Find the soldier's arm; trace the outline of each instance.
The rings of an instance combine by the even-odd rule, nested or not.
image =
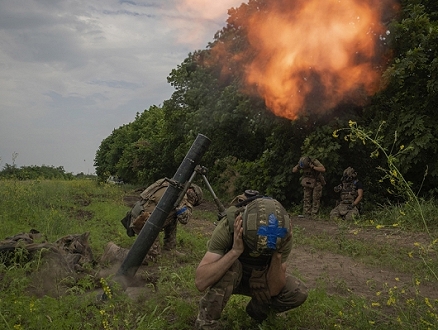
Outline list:
[[[176,216],[179,222],[184,225],[188,223],[192,216],[193,208],[192,204],[189,202],[187,196],[185,195],[182,200],[178,206],[175,210],[176,212]]]
[[[357,191],[358,195],[354,201],[353,204],[353,206],[357,206],[359,204],[363,197],[363,189],[358,189]]]
[[[207,251],[196,270],[195,279],[195,285],[199,291],[203,291],[212,285],[220,280],[220,279],[238,258],[238,254],[231,250],[223,256]]]
[[[319,161],[315,161],[310,164],[310,168],[316,171],[321,172],[325,172],[326,170],[324,166],[325,165],[322,165]]]
[[[210,252],[206,252],[196,270],[195,277],[195,285],[199,291],[203,291],[218,281],[240,256],[244,249],[242,236],[243,232],[241,214],[236,219],[234,224],[233,245],[230,251],[222,255]]]
[[[282,257],[281,253],[274,252],[271,261],[268,271],[267,275],[267,279],[269,290],[271,297],[279,294],[286,284],[286,263],[282,263]]]

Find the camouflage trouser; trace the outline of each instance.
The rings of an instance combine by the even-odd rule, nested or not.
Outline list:
[[[211,286],[199,302],[199,311],[195,325],[195,329],[221,329],[219,322],[221,314],[232,294],[239,294],[251,296],[251,292],[245,279],[242,280],[242,264],[237,260],[218,282]],[[291,276],[287,276],[286,284],[278,296],[272,297],[268,304],[259,303],[255,299],[251,299],[246,308],[247,313],[252,317],[256,314],[258,320],[266,319],[268,311],[279,312],[283,312],[300,306],[307,298],[307,289],[303,283]]]
[[[332,210],[331,209],[330,216],[330,220],[334,220],[338,218],[344,219],[348,221],[352,221],[354,217],[359,217],[360,213],[357,207],[354,207],[350,210],[347,209],[347,206],[351,204],[343,204],[341,203]]]
[[[177,221],[175,218],[174,221],[166,221],[163,228],[164,233],[163,246],[163,250],[172,250],[176,249],[176,241],[177,225]],[[160,242],[159,235],[155,240],[148,252],[147,259],[155,262],[158,256],[161,252]]]
[[[176,249],[177,223],[178,223],[176,218],[172,221],[166,222],[166,223],[163,229],[164,232],[163,247],[164,250],[172,250]]]
[[[320,201],[322,194],[322,185],[320,182],[316,182],[315,187],[313,188],[303,187],[304,191],[303,206],[303,213],[308,216],[312,215],[316,215],[318,213],[320,206]]]

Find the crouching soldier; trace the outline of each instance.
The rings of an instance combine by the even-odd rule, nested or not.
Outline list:
[[[342,183],[334,188],[334,192],[340,193],[340,202],[330,213],[330,220],[342,219],[350,221],[355,217],[360,216],[359,205],[363,197],[363,186],[361,182],[357,179],[357,173],[352,167],[348,167],[348,168],[344,170],[343,175],[341,179]]]
[[[197,267],[195,278],[195,284],[199,291],[207,291],[199,303],[199,311],[195,325],[195,329],[222,329],[220,322],[221,313],[232,294],[239,294],[251,297],[246,309],[247,314],[255,320],[260,322],[266,319],[271,312],[276,313],[283,312],[300,306],[307,298],[307,290],[304,284],[297,279],[286,274],[286,262],[292,248],[292,241],[291,224],[289,216],[281,204],[274,199],[267,197],[261,197],[249,202],[246,206],[240,208],[233,206],[227,209],[227,216],[216,227],[207,246],[207,251]]]

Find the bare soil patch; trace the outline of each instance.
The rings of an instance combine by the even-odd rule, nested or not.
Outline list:
[[[324,283],[329,294],[355,294],[367,299],[371,299],[376,296],[376,292],[389,287],[413,287],[413,279],[411,274],[397,272],[388,267],[373,267],[359,262],[351,257],[322,250],[317,250],[312,246],[300,245],[296,244],[288,260],[288,271],[300,277],[310,289],[317,287]],[[369,229],[357,228],[349,229],[342,233],[347,239],[366,241],[372,245],[388,243],[400,247],[416,249],[414,243],[419,243],[425,246],[429,245],[430,239],[427,234],[417,233],[408,233],[395,229],[378,229],[374,227]],[[318,219],[302,218],[292,216],[294,230],[304,231],[304,235],[315,236],[325,233],[334,237],[341,234],[341,229],[337,223]],[[208,235],[215,229],[213,224],[195,216],[186,226],[192,230]],[[419,287],[420,292],[431,298],[438,298],[438,286],[422,282]],[[214,203],[203,202],[196,210],[218,212]]]
[[[301,278],[309,289],[323,286],[329,294],[345,295],[354,294],[367,299],[375,299],[378,291],[386,291],[391,287],[405,287],[414,294],[414,281],[412,274],[403,273],[395,271],[389,267],[374,267],[360,262],[353,258],[324,250],[317,250],[312,246],[296,244],[288,260],[288,272]],[[415,249],[415,243],[419,243],[425,246],[429,245],[430,239],[427,234],[417,233],[408,233],[395,229],[358,228],[343,229],[342,233],[340,227],[337,223],[320,219],[302,218],[292,216],[294,231],[302,231],[304,235],[315,236],[326,234],[335,237],[342,234],[346,239],[364,241],[371,245],[388,244],[402,248],[410,248]],[[197,211],[184,229],[209,237],[215,227],[213,223],[197,216]],[[134,287],[143,287],[146,283],[155,285],[156,280],[151,280],[148,276],[159,276],[159,269],[154,265],[140,267],[136,276],[138,282],[128,285]],[[422,283],[418,288],[420,293],[430,298],[438,298],[438,286],[430,283]],[[195,209],[197,210],[217,214],[217,206],[212,202],[204,202]],[[138,199],[138,195],[131,195],[124,198],[126,205],[131,207]],[[134,297],[134,291],[136,296],[141,295],[140,291],[128,288],[127,292]],[[150,294],[153,289],[149,287],[145,294]]]

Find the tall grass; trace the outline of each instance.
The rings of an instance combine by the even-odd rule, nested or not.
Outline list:
[[[397,165],[399,157],[405,153],[411,152],[414,147],[410,145],[407,146],[401,145],[398,150],[394,151],[397,140],[397,132],[395,132],[393,144],[390,148],[383,145],[384,135],[382,128],[385,122],[382,122],[376,133],[372,132],[366,131],[353,121],[349,121],[349,127],[337,130],[332,135],[337,137],[342,130],[347,131],[346,139],[352,141],[360,140],[363,144],[370,143],[375,148],[370,157],[378,157],[381,153],[386,160],[387,168],[380,168],[384,174],[381,181],[388,180],[394,189],[390,193],[396,193],[404,197],[406,202],[399,208],[395,207],[396,217],[385,217],[383,224],[378,224],[376,228],[382,228],[386,226],[388,221],[395,220],[391,225],[401,227],[416,227],[420,220],[424,231],[430,236],[430,242],[426,245],[422,244],[418,244],[418,254],[417,254],[437,282],[438,280],[438,273],[436,270],[436,263],[431,263],[428,252],[434,252],[438,245],[438,237],[435,232],[429,231],[432,224],[436,229],[436,212],[431,211],[425,207],[426,204],[418,198],[417,194],[412,190],[411,185],[403,176]],[[425,213],[426,209],[428,214],[431,218],[426,218]],[[392,208],[390,213],[394,214],[394,208]]]
[[[103,232],[113,235],[116,225],[128,208],[123,203],[123,197],[124,191],[108,185],[99,184],[95,181],[89,180],[81,180],[63,181],[59,180],[30,181],[2,180],[0,186],[0,220],[2,225],[0,229],[0,237],[3,238],[34,229],[44,234],[48,241],[52,242],[61,237],[70,234],[76,234],[93,231],[92,240],[99,242]]]
[[[197,265],[205,251],[210,232],[194,226],[180,226],[178,230],[177,245],[187,255],[181,259],[170,255],[161,257],[157,262],[138,274],[142,278],[156,278],[153,284],[136,288],[138,298],[134,300],[116,286],[109,286],[113,274],[103,276],[98,265],[83,276],[77,277],[70,274],[60,277],[53,276],[56,269],[47,267],[44,263],[44,256],[30,259],[26,258],[24,249],[17,249],[12,263],[0,263],[0,329],[192,329],[198,310],[198,302],[201,296],[194,286],[194,273]],[[0,187],[0,238],[35,229],[44,233],[50,243],[67,234],[89,232],[92,249],[97,260],[109,240],[128,247],[135,239],[127,237],[120,221],[128,209],[123,203],[123,197],[130,188],[104,185],[88,180],[74,181],[2,181]],[[376,291],[375,299],[367,300],[343,289],[343,284],[339,282],[340,294],[328,295],[327,282],[323,277],[310,291],[308,300],[297,309],[280,315],[271,315],[262,325],[252,321],[244,311],[249,298],[242,296],[233,296],[225,308],[221,320],[224,329],[395,329],[433,329],[438,327],[437,301],[415,293],[425,273],[418,272],[410,290],[401,285]],[[344,253],[362,262],[365,257],[379,259],[379,248],[363,242],[356,242],[344,236],[333,237],[326,235],[308,238],[304,231],[295,230],[295,245],[312,245],[315,250],[331,250],[337,253]],[[395,248],[386,250],[386,255],[382,257],[382,265],[393,257],[393,268],[406,264],[404,269],[418,267],[418,261],[405,256],[401,257]],[[195,217],[205,219],[210,227],[216,216],[215,212],[199,211],[195,209]],[[96,299],[97,293],[105,290],[109,299],[104,301]],[[398,213],[398,209],[387,208],[383,211]],[[374,221],[378,222],[383,219],[376,212]],[[340,239],[343,247],[340,252]]]

